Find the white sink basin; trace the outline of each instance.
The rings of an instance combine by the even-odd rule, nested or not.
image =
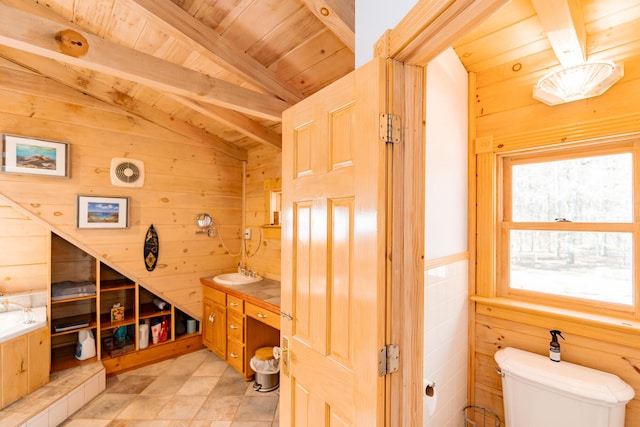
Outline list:
[[[239,273],[227,273],[218,275],[213,278],[214,282],[225,285],[238,285],[252,283],[260,281],[263,279],[261,276],[254,277],[243,275]]]

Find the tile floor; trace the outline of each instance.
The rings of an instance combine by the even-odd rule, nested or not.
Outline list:
[[[279,390],[266,393],[255,392],[252,387],[253,382],[245,382],[242,376],[213,353],[205,349],[108,378],[106,382],[106,389],[61,425],[67,427],[245,427],[279,427],[278,410]]]

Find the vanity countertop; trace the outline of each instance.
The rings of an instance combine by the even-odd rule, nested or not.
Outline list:
[[[224,285],[214,282],[213,277],[203,277],[200,280],[203,285],[226,293],[242,299],[262,308],[280,314],[280,282],[272,279],[264,279],[258,282],[239,285]]]

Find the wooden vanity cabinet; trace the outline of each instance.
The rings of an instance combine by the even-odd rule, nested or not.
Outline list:
[[[204,345],[219,356],[235,369],[242,374],[247,381],[253,379],[254,373],[250,366],[250,361],[258,348],[275,346],[279,345],[279,335],[280,318],[279,313],[265,309],[244,299],[238,296],[225,293],[221,290],[207,286],[203,286],[203,341]]]

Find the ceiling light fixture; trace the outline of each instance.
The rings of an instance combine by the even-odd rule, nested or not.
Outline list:
[[[534,87],[533,92],[534,98],[548,105],[555,105],[593,97],[600,95],[607,90],[625,74],[622,63],[617,65],[610,61],[588,61],[580,64],[561,68],[542,77]]]

